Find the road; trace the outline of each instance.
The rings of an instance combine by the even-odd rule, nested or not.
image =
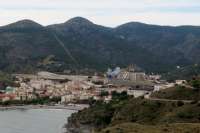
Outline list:
[[[148,95],[145,95],[144,98],[152,101],[158,101],[171,102],[175,102],[182,101],[184,103],[190,103],[195,100],[177,100],[167,99],[163,99],[150,97],[149,93]]]

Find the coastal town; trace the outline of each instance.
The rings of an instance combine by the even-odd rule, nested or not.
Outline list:
[[[0,81],[0,133],[200,133],[200,0],[0,0]]]
[[[108,103],[112,98],[112,93],[115,92],[120,93],[125,92],[129,95],[136,97],[144,96],[148,97],[152,92],[175,86],[175,84],[181,84],[185,82],[184,80],[178,80],[174,83],[170,83],[164,80],[161,80],[161,75],[148,75],[141,71],[136,70],[133,66],[129,66],[129,67],[122,69],[117,66],[114,70],[110,69],[103,75],[94,74],[93,76],[81,75],[65,75],[52,73],[44,71],[39,72],[36,74],[13,74],[15,81],[15,86],[3,86],[3,83],[0,83],[1,87],[0,94],[0,102],[13,101],[27,101],[39,98],[47,97],[51,99],[60,97],[60,104],[66,104],[75,103],[78,101],[82,101],[90,99],[98,100],[102,100]]]

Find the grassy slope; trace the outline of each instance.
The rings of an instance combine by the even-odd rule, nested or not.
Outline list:
[[[200,131],[200,124],[180,124],[182,123],[177,124],[173,124],[159,125],[155,126],[149,125],[144,125],[132,123],[124,123],[111,127],[107,128],[100,132],[101,133],[199,133]]]
[[[193,89],[180,86],[175,86],[177,87],[174,87],[163,90],[153,93],[151,96],[157,98],[166,99],[181,100],[200,100],[200,90],[196,89],[198,90],[195,90]]]
[[[140,98],[136,99],[131,98],[129,99],[116,102],[112,102],[108,104],[103,104],[94,106],[88,109],[83,110],[76,114],[73,114],[71,118],[69,123],[76,123],[76,125],[89,125],[94,127],[99,130],[96,131],[104,131],[107,129],[112,129],[112,132],[115,133],[115,128],[122,126],[124,133],[129,132],[133,132],[137,129],[139,133],[143,133],[143,127],[145,131],[144,133],[149,131],[149,129],[153,131],[155,127],[159,127],[158,132],[162,130],[162,125],[170,123],[200,123],[200,104],[196,103],[191,104],[191,103],[187,104],[179,105],[175,102],[165,102],[151,101]],[[174,128],[176,126],[172,125],[169,129],[173,127],[174,133],[179,133],[178,129]],[[180,126],[181,130],[185,131],[187,130],[187,126],[182,126]],[[191,126],[196,126],[192,124],[188,125],[188,128],[194,128]],[[199,128],[199,125],[196,127]]]

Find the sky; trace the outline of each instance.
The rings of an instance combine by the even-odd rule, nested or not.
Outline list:
[[[200,0],[0,0],[0,26],[5,25],[24,19],[30,19],[39,23],[43,25],[48,25],[58,23],[63,23],[71,18],[79,16],[84,17],[92,21],[97,24],[111,27],[115,27],[121,24],[134,21],[146,23],[150,24],[167,25],[171,25],[175,26],[180,25],[200,25]]]

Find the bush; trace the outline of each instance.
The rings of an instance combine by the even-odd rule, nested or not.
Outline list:
[[[106,130],[105,133],[110,133],[110,130]]]
[[[189,103],[191,104],[195,104],[199,102],[196,100],[194,100]]]
[[[156,101],[157,106],[160,107],[161,107],[162,103],[158,101]]]
[[[112,94],[112,100],[124,100],[128,99],[128,95],[126,91],[124,91],[120,93],[119,93],[115,91],[114,91],[110,94]]]
[[[173,102],[171,103],[172,107],[176,107],[176,104],[177,103]]]
[[[100,96],[102,97],[110,95],[109,94],[109,92],[105,91],[101,91]]]
[[[177,113],[177,116],[180,118],[186,119],[190,119],[194,117],[194,115],[192,113],[188,112],[181,112]]]
[[[184,105],[184,102],[180,101],[178,101],[177,104],[178,108],[179,107]]]
[[[195,88],[198,88],[199,90],[200,86],[200,81],[196,79],[191,81],[191,85]]]
[[[20,101],[22,100],[13,100],[2,102],[0,102],[0,105],[6,106],[11,105],[28,105],[32,104],[35,105],[40,104],[44,105],[42,104],[55,103],[59,103],[57,102],[61,101],[61,97],[55,97],[51,99],[48,97],[41,97],[43,98],[39,98],[30,100]]]

